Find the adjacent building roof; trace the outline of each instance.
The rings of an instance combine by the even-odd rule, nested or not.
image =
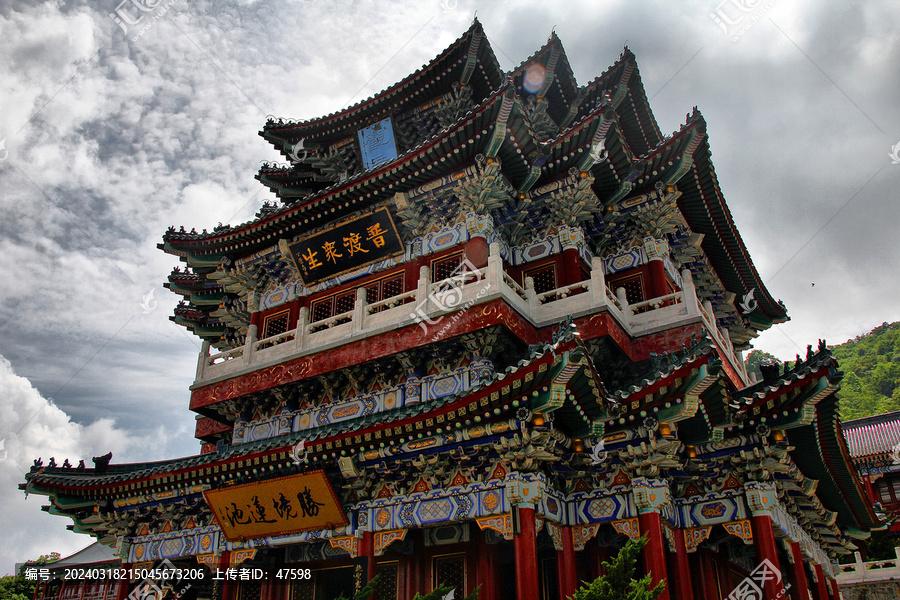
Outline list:
[[[853,459],[857,459],[898,452],[900,444],[900,411],[896,411],[879,415],[848,421],[842,424],[843,433],[846,438],[850,454]]]

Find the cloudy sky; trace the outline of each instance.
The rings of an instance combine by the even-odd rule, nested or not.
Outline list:
[[[696,2],[398,1],[105,0],[54,2],[0,0],[0,54],[4,67],[0,87],[0,305],[0,540],[0,574],[12,571],[14,563],[53,551],[69,554],[91,541],[66,531],[67,520],[39,512],[46,497],[25,497],[16,488],[35,457],[78,460],[114,451],[114,462],[153,460],[197,453],[188,393],[200,343],[167,319],[178,299],[161,286],[176,260],[155,248],[169,224],[201,229],[247,221],[270,196],[253,178],[260,162],[277,156],[257,134],[268,116],[314,118],[368,97],[425,64],[467,29],[476,10],[502,66],[509,70],[542,45],[555,25],[580,84],[589,81],[616,60],[625,43],[635,52],[653,109],[664,133],[676,130],[695,104],[706,117],[719,180],[754,261],[773,295],[785,301],[793,320],[758,337],[756,346],[786,359],[820,337],[836,344],[900,317],[898,259],[900,166],[888,156],[900,140],[900,7],[899,1],[701,0]]]

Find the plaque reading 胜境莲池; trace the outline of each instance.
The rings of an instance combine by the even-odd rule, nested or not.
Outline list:
[[[387,208],[382,208],[375,211],[298,241],[288,244],[288,248],[303,282],[307,286],[349,271],[404,253],[404,246]]]
[[[331,529],[349,524],[348,520],[324,471],[319,470],[260,482],[204,491],[204,496],[226,538],[231,541],[286,534],[315,529]]]

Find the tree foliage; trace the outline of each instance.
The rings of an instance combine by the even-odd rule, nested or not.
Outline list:
[[[840,415],[844,421],[900,410],[900,321],[889,324],[885,323],[866,334],[855,338],[833,348],[833,354],[838,361],[840,368],[845,374],[839,394],[841,401]]]
[[[428,594],[422,595],[417,593],[412,600],[442,600],[454,589],[446,585],[441,585]],[[378,582],[379,576],[377,575],[354,595],[353,600],[367,600],[375,596],[376,587]],[[479,585],[467,598],[455,598],[455,600],[477,600],[480,587]],[[339,596],[336,600],[346,600],[343,596]],[[0,600],[3,600],[1,596]]]
[[[749,376],[752,372],[756,377],[756,381],[762,381],[762,374],[759,367],[761,363],[767,360],[780,365],[783,363],[773,355],[761,350],[755,349],[748,354],[744,362]]]
[[[647,574],[639,580],[634,578],[637,565],[637,558],[647,542],[646,536],[636,541],[629,539],[613,560],[602,564],[607,573],[599,577],[590,583],[584,582],[583,586],[576,591],[570,600],[653,600],[661,594],[665,586],[666,581],[660,581],[657,586],[651,589],[651,575]]]
[[[25,579],[24,567],[42,565],[59,560],[61,554],[54,552],[49,554],[40,556],[38,559],[29,561],[22,566],[17,574],[0,577],[0,600],[30,600],[33,596],[37,581]]]

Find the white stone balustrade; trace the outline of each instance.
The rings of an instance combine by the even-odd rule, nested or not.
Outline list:
[[[889,581],[900,581],[900,548],[895,548],[895,558],[886,560],[863,562],[860,552],[855,552],[855,563],[837,565],[838,574],[836,580],[841,588],[855,584],[884,582]],[[900,591],[900,584],[897,584],[896,590]]]
[[[372,304],[367,304],[365,289],[359,288],[353,310],[310,323],[308,307],[301,308],[296,329],[266,339],[256,340],[256,326],[250,326],[245,346],[210,356],[208,343],[201,350],[195,385],[202,385],[280,363],[284,361],[339,346],[345,343],[411,325],[418,325],[430,336],[439,337],[447,315],[472,306],[502,299],[537,327],[552,325],[570,316],[574,318],[605,311],[633,338],[696,322],[702,323],[730,363],[746,381],[746,372],[741,358],[734,350],[727,333],[719,330],[711,306],[702,306],[697,297],[689,270],[683,271],[683,290],[629,306],[624,289],[620,288],[614,293],[607,288],[602,261],[594,258],[589,279],[540,294],[535,293],[533,281],[527,277],[524,289],[503,270],[499,244],[490,245],[488,264],[484,268],[455,275],[442,281],[432,283],[430,268],[422,266],[416,289]]]

